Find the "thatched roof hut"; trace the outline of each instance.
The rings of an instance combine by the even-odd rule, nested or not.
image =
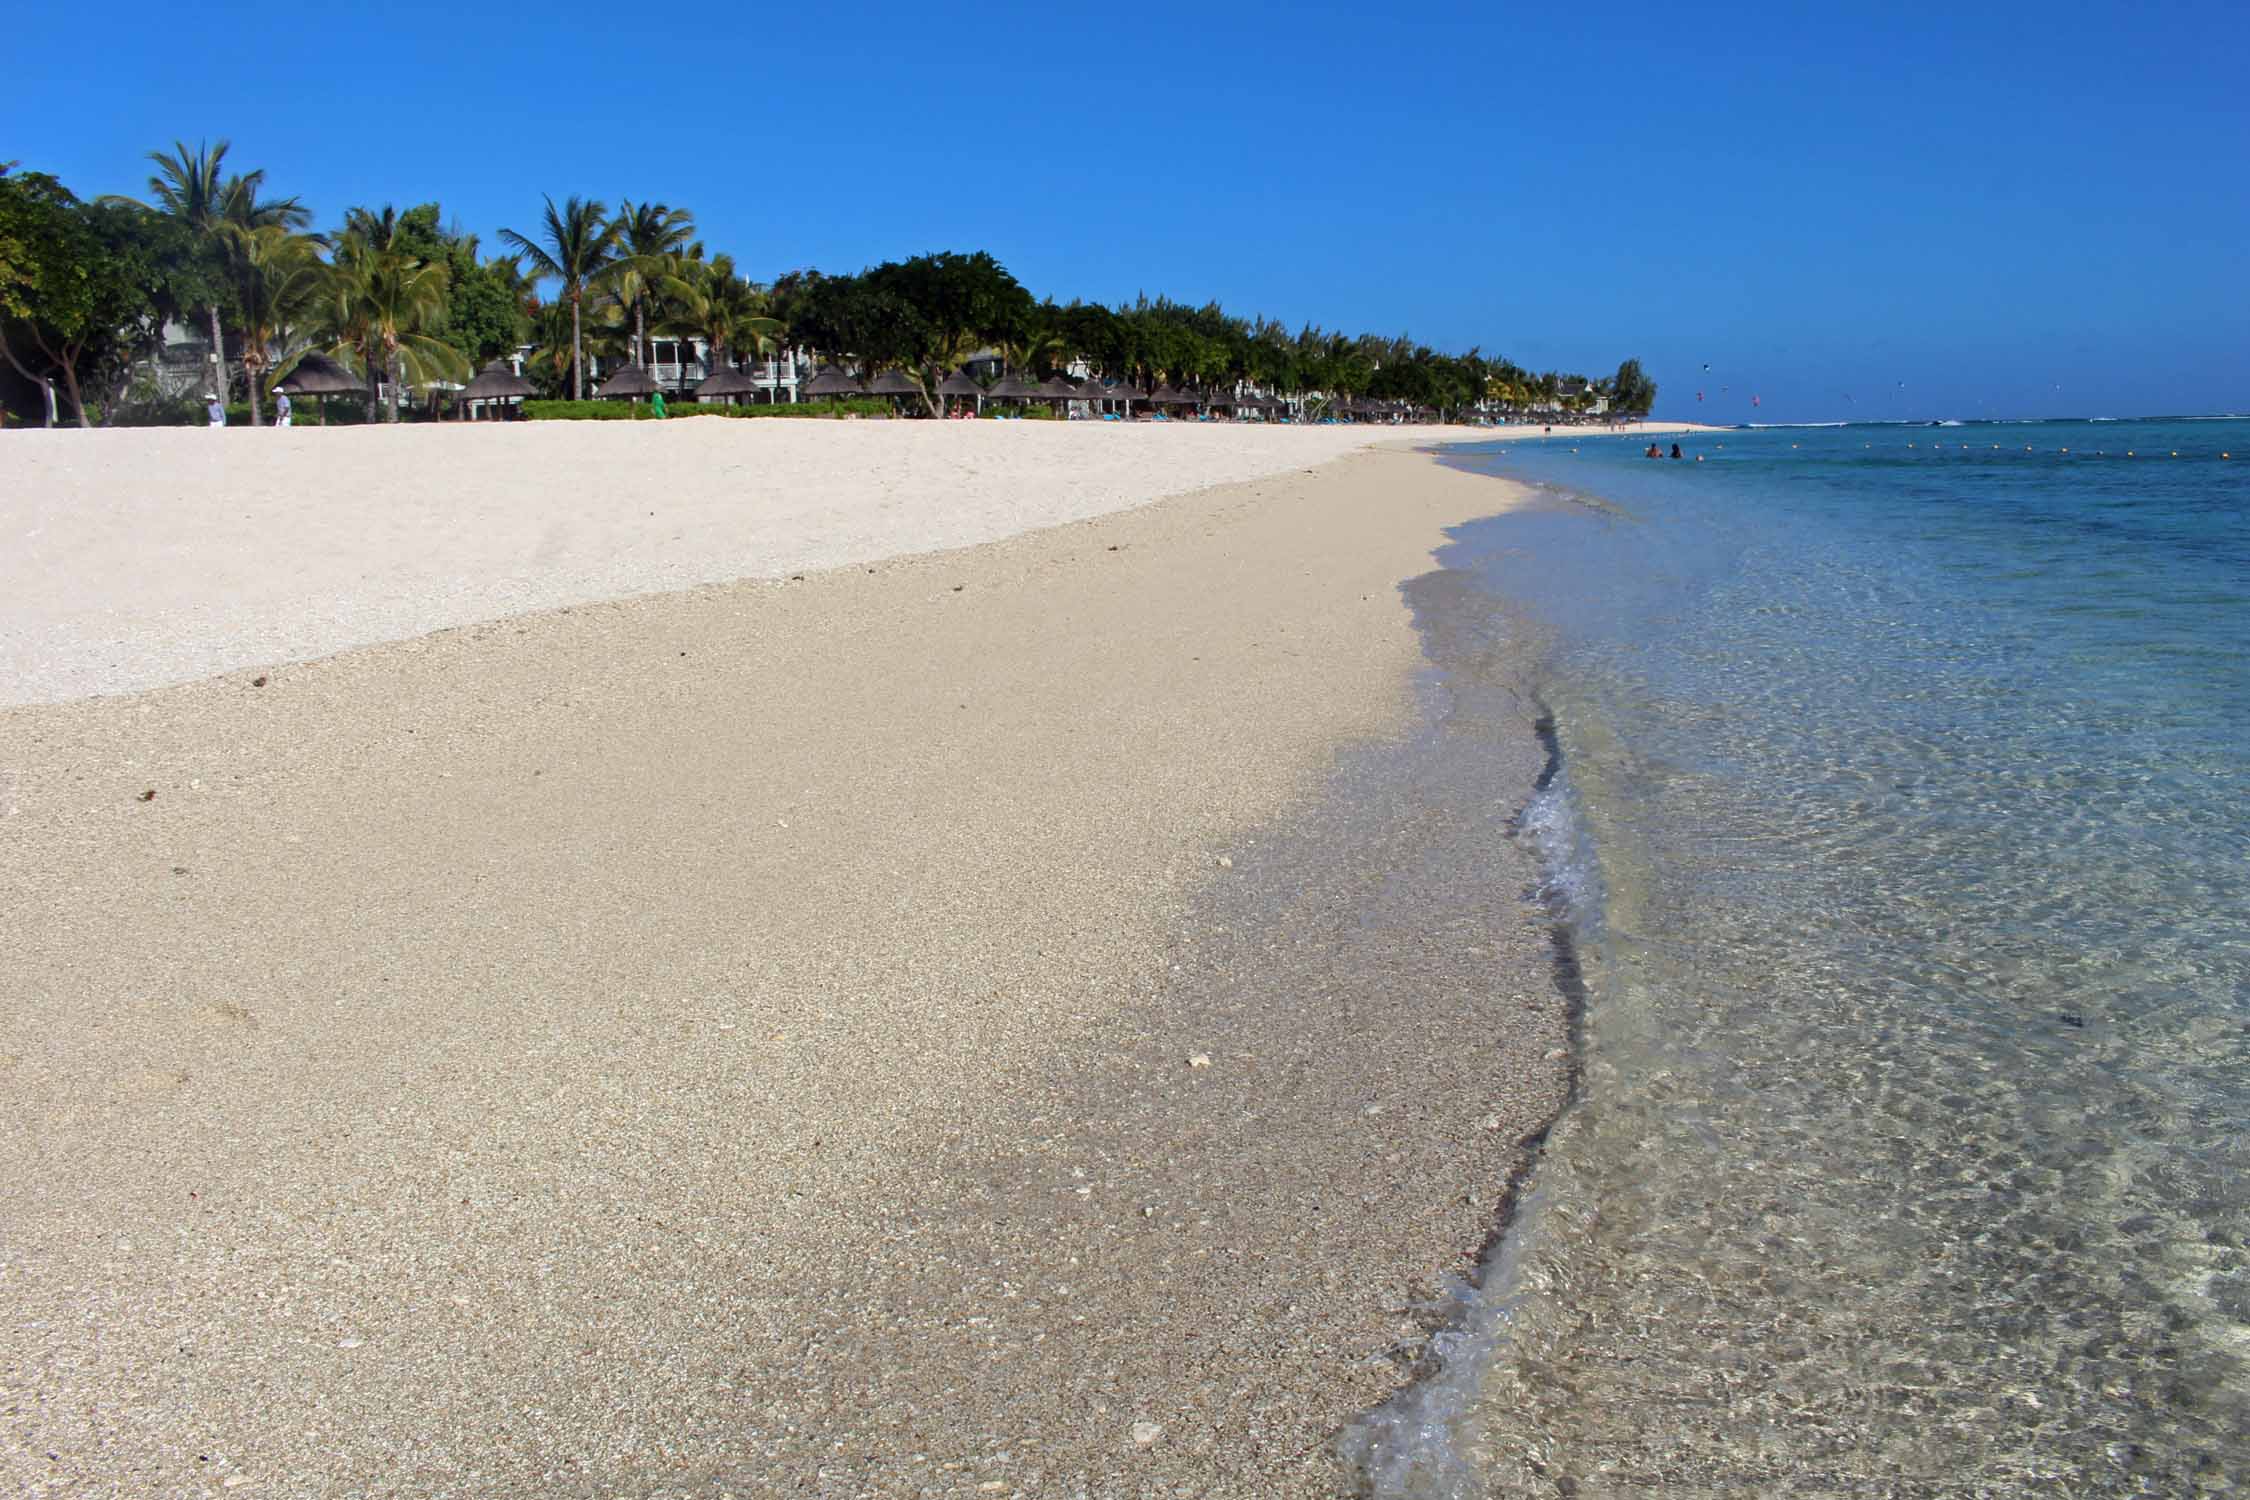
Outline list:
[[[597,399],[620,398],[640,398],[654,395],[659,388],[653,378],[639,364],[627,364],[595,391]]]
[[[1026,400],[1041,398],[1042,392],[1039,387],[1017,377],[1010,376],[1002,379],[984,394],[989,398],[1007,400]]]
[[[762,388],[751,375],[731,367],[723,366],[697,384],[693,395],[698,402],[725,397],[741,397],[755,394]]]
[[[519,399],[535,395],[535,388],[531,382],[514,372],[507,360],[494,360],[486,365],[459,393],[459,400],[464,403],[473,401]]]
[[[274,389],[296,395],[348,395],[364,397],[368,392],[364,383],[333,358],[316,352],[304,353],[289,372],[275,382]]]
[[[889,370],[879,373],[866,385],[867,394],[898,397],[919,397],[923,392],[918,383],[902,372]]]
[[[1161,406],[1168,405],[1196,405],[1198,398],[1180,391],[1167,384],[1161,384],[1148,398],[1152,404]]]
[[[520,401],[536,393],[531,382],[516,374],[507,360],[495,360],[488,363],[468,385],[460,388],[456,397],[456,410],[463,420],[473,417],[472,405],[479,402],[507,403]]]
[[[843,397],[865,394],[865,389],[859,381],[834,366],[824,366],[801,387],[801,394],[808,397],[822,398]]]
[[[964,396],[974,397],[984,395],[984,390],[962,370],[956,370],[941,380],[936,389],[936,394],[947,397]]]

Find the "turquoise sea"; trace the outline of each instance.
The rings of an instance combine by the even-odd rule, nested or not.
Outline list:
[[[1477,1287],[1464,1289],[1422,1382],[1346,1438],[1378,1494],[2192,1495],[2250,1485],[2250,420],[2212,419],[1849,426],[1694,434],[1677,462],[1642,457],[1645,440],[1605,436],[1449,449],[1443,461],[1536,484],[1536,506],[1462,527],[1439,559],[1454,588],[1417,595],[1440,677],[1466,610],[1523,665],[1506,690],[1556,754],[1519,827],[1543,852],[1562,974],[1581,1007],[1583,1077]]]

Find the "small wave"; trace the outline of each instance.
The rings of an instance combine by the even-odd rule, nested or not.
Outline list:
[[[1373,1500],[1480,1500],[1486,1491],[1478,1466],[1462,1446],[1462,1427],[1533,1291],[1525,1273],[1545,1234],[1550,1194],[1537,1173],[1548,1129],[1529,1140],[1532,1155],[1509,1180],[1495,1234],[1479,1258],[1475,1280],[1445,1277],[1436,1304],[1422,1308],[1441,1325],[1422,1352],[1413,1381],[1382,1405],[1346,1425],[1335,1440],[1335,1450]],[[1584,1003],[1573,934],[1587,926],[1599,908],[1600,886],[1589,829],[1569,788],[1553,718],[1544,716],[1535,727],[1550,757],[1517,821],[1517,832],[1536,849],[1543,874],[1539,896],[1556,920],[1558,983],[1575,1011]]]

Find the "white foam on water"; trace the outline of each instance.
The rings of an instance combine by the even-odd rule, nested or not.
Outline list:
[[[1424,1309],[1443,1324],[1424,1349],[1416,1379],[1390,1400],[1347,1426],[1337,1439],[1337,1451],[1366,1494],[1378,1500],[1479,1500],[1488,1490],[1481,1466],[1467,1453],[1464,1423],[1474,1413],[1487,1374],[1501,1356],[1526,1302],[1535,1292],[1524,1276],[1539,1247],[1547,1199],[1533,1164],[1529,1188],[1507,1206],[1504,1230],[1487,1248],[1474,1279],[1447,1277],[1438,1302]],[[1532,795],[1519,820],[1519,832],[1537,849],[1544,874],[1538,894],[1566,933],[1578,931],[1598,913],[1601,887],[1586,821],[1558,767]]]

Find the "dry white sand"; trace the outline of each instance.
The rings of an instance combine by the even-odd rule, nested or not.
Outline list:
[[[522,612],[741,579],[770,578],[903,554],[960,547],[1145,504],[1169,494],[1307,468],[1370,445],[1498,437],[1466,428],[1294,427],[1201,424],[841,422],[707,419],[661,423],[544,423],[345,428],[13,432],[0,441],[0,705],[138,691],[254,664],[293,661]]]

